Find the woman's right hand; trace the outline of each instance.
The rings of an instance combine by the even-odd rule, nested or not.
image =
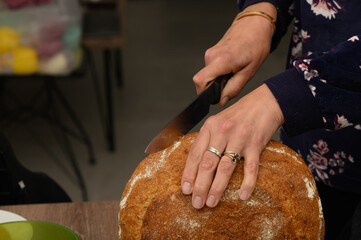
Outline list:
[[[220,106],[225,106],[228,101],[238,95],[248,80],[252,78],[258,69],[270,52],[271,41],[274,29],[271,23],[267,19],[260,16],[246,16],[234,22],[219,42],[214,46],[208,49],[205,54],[205,67],[198,72],[193,78],[198,94],[204,90],[209,82],[221,75],[233,73],[233,77],[228,81],[221,95]],[[267,13],[276,19],[277,13],[275,8],[271,3],[263,2],[248,6],[244,11],[262,11]]]

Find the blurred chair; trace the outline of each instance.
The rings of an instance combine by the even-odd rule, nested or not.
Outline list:
[[[10,143],[6,137],[6,136],[0,133],[0,205],[26,204],[35,203],[71,202],[71,200],[67,193],[51,178],[47,175],[41,172],[33,172],[29,170],[20,163],[17,158]]]
[[[84,75],[84,66],[80,68],[68,75],[62,76],[41,75],[17,76],[16,75],[0,76],[0,102],[1,124],[1,128],[8,128],[15,123],[25,124],[35,118],[42,118],[52,126],[59,130],[59,134],[54,134],[59,143],[59,145],[68,159],[76,179],[76,181],[81,191],[82,198],[84,201],[88,200],[88,194],[86,184],[75,153],[73,146],[71,142],[71,138],[85,145],[87,150],[90,164],[96,164],[96,159],[92,141],[82,123],[58,85],[58,81],[78,78]],[[32,95],[30,101],[25,102],[7,86],[7,82],[16,80],[19,81],[39,81],[40,87]],[[50,155],[57,161],[59,165],[63,165],[55,155],[48,148],[47,143],[42,142],[37,135],[36,130],[29,130],[35,141],[39,143],[44,149]],[[63,170],[67,167],[60,166],[64,173],[72,180],[71,173]],[[70,124],[66,124],[64,120],[65,115],[69,116]],[[63,110],[61,112],[60,106]],[[63,112],[66,114],[59,114]]]
[[[114,152],[115,148],[115,131],[114,127],[113,94],[112,90],[113,78],[116,78],[118,87],[121,87],[123,83],[122,56],[122,49],[125,43],[126,0],[103,0],[97,1],[85,0],[81,0],[83,11],[83,34],[82,43],[86,56],[94,83],[96,86],[98,104],[104,130],[108,142],[109,150]],[[93,56],[94,50],[100,50],[103,56],[105,92],[106,110],[104,110],[103,105],[98,78],[98,71]]]

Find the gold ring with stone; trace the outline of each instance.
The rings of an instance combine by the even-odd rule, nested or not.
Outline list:
[[[241,158],[240,154],[236,153],[237,152],[225,151],[223,154],[223,156],[227,156],[227,157],[231,158],[232,163],[235,164],[236,164],[237,160],[240,160]]]
[[[221,158],[222,157],[222,153],[215,148],[211,147],[207,147],[209,148],[207,150],[217,155],[217,156]]]

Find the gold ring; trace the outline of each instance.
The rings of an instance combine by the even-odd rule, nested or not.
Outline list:
[[[216,149],[217,148],[210,147],[209,146],[207,150],[217,155],[217,156],[221,158],[222,157],[222,153],[219,153],[221,152]]]
[[[236,164],[237,160],[240,160],[241,158],[240,154],[233,152],[229,151],[225,151],[223,154],[223,156],[227,156],[227,157],[231,158],[232,163],[235,164]]]

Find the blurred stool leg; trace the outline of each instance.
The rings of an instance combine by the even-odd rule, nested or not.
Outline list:
[[[90,76],[92,80],[96,99],[98,107],[99,115],[102,129],[105,134],[106,132],[106,115],[104,107],[103,96],[101,90],[102,88],[99,80],[98,73],[97,68],[96,70],[96,65],[94,61],[93,55],[90,49],[85,48],[86,60],[90,72]]]
[[[68,114],[79,131],[83,141],[86,144],[89,156],[89,160],[91,164],[95,164],[96,162],[94,150],[91,140],[82,124],[72,109],[70,105],[60,90],[55,82],[51,82],[54,93],[55,93],[62,104],[65,108]]]
[[[73,169],[78,181],[79,186],[81,190],[83,200],[86,201],[88,200],[88,195],[86,185],[81,171],[77,160],[73,149],[68,136],[67,135],[65,129],[63,129],[60,124],[59,126],[60,130],[66,154],[67,154]],[[60,120],[60,115],[54,103],[53,110],[54,116],[55,118]],[[56,92],[56,87],[52,89]]]
[[[113,152],[115,149],[114,118],[113,103],[112,82],[111,54],[111,50],[107,49],[103,51],[104,57],[104,63],[105,85],[106,96],[107,106],[107,135],[109,147],[109,150]]]
[[[117,84],[120,89],[123,85],[123,71],[122,50],[120,49],[116,49],[118,50],[114,50],[115,74],[117,80]]]

